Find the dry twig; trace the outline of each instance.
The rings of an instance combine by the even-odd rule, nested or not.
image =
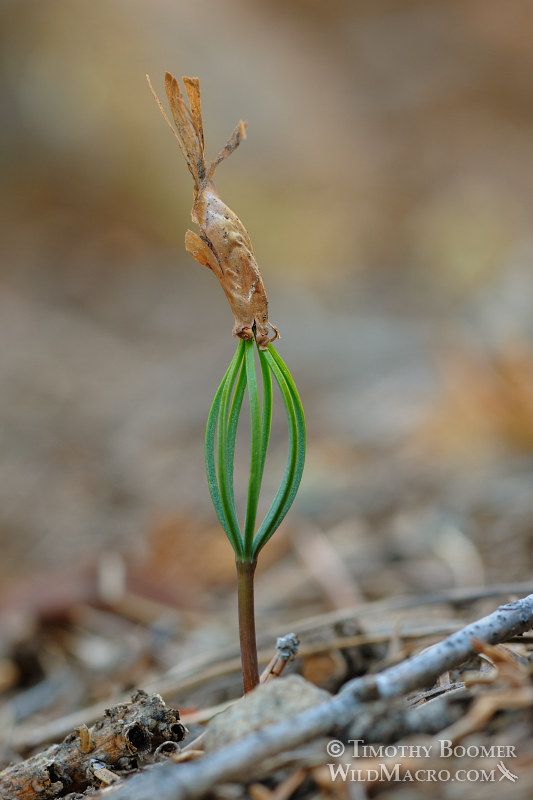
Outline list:
[[[177,765],[166,765],[135,777],[117,787],[109,787],[100,797],[111,797],[115,800],[152,800],[156,796],[161,800],[190,800],[201,797],[219,782],[238,779],[241,773],[250,763],[256,763],[331,731],[335,727],[343,727],[349,724],[358,710],[363,708],[365,703],[380,699],[392,699],[413,690],[433,683],[442,672],[455,667],[475,654],[473,639],[494,644],[505,641],[533,627],[533,594],[525,598],[500,607],[490,615],[471,624],[430,648],[409,659],[374,676],[367,676],[350,681],[336,697],[297,716],[289,721],[278,723],[255,733],[194,763]]]

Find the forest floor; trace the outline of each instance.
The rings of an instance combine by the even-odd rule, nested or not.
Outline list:
[[[407,594],[367,602],[346,570],[347,553],[334,549],[322,533],[312,530],[286,536],[274,560],[258,576],[260,664],[264,669],[276,654],[276,635],[295,633],[299,641],[298,654],[284,667],[282,677],[269,680],[263,688],[286,684],[285,692],[264,694],[258,707],[242,702],[240,663],[236,641],[222,635],[221,621],[232,629],[233,590],[218,592],[218,615],[178,611],[133,587],[128,588],[128,569],[116,556],[73,574],[59,585],[57,575],[43,576],[18,588],[25,600],[24,612],[9,615],[2,633],[1,681],[3,689],[0,790],[3,800],[36,800],[108,796],[138,771],[157,770],[159,764],[209,758],[211,752],[267,724],[285,720],[339,692],[353,677],[374,675],[419,654],[504,603],[533,592],[533,582],[474,588],[463,587],[419,595]],[[281,798],[394,797],[486,797],[503,780],[508,798],[529,797],[533,786],[533,634],[515,635],[510,630],[505,643],[489,646],[473,640],[471,657],[397,698],[371,703],[342,723],[335,724],[289,749],[281,745],[277,758],[262,760],[260,747],[253,762],[192,795],[270,800]],[[310,616],[281,615],[280,608],[296,606],[305,599]],[[308,697],[307,686],[285,679],[295,674],[325,691]],[[126,798],[148,797],[126,782]],[[302,540],[315,553],[314,563],[302,557]],[[208,724],[208,740],[198,739],[211,719],[217,716],[218,729]],[[232,706],[233,715],[224,724],[225,710]],[[177,786],[183,763],[175,763]]]

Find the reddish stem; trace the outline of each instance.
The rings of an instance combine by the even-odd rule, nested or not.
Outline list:
[[[238,610],[241,656],[244,692],[245,694],[255,688],[259,683],[259,678],[255,626],[254,601],[254,576],[257,562],[255,560],[250,562],[242,561],[236,561],[238,585]]]

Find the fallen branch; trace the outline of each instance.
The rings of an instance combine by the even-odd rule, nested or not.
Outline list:
[[[329,701],[298,715],[293,719],[272,725],[195,762],[182,764],[167,764],[131,778],[118,786],[108,788],[96,796],[124,800],[192,800],[203,796],[218,783],[239,779],[240,774],[251,763],[257,763],[319,736],[324,736],[334,729],[348,725],[365,702],[398,697],[414,689],[431,685],[440,674],[457,666],[477,653],[474,640],[495,644],[502,642],[533,628],[533,595],[500,607],[491,614],[469,625],[428,649],[411,658],[376,675],[354,679],[345,685],[340,693]]]
[[[99,788],[119,779],[113,769],[127,770],[136,769],[163,743],[181,741],[187,731],[179,721],[179,714],[175,709],[167,707],[158,695],[150,696],[139,690],[134,696],[131,703],[115,706],[107,711],[105,717],[89,729],[85,724],[67,736],[65,740],[26,760],[8,767],[0,773],[0,800],[45,800],[62,796],[67,792],[82,792],[90,785]]]

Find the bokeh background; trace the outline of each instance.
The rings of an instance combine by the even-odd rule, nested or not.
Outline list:
[[[2,168],[2,268],[0,280],[0,520],[2,597],[12,604],[23,602],[13,588],[54,573],[75,592],[83,585],[79,572],[98,562],[125,564],[130,584],[142,595],[197,607],[232,580],[232,552],[216,526],[204,478],[203,431],[212,396],[234,350],[231,313],[216,281],[183,251],[192,198],[191,176],[147,89],[145,72],[163,98],[163,72],[200,76],[208,153],[217,153],[240,117],[249,121],[248,139],[217,173],[218,191],[248,227],[269,295],[271,317],[281,330],[280,351],[292,370],[306,409],[309,436],[306,472],[294,510],[265,553],[265,569],[283,559],[285,593],[278,577],[272,607],[290,603],[292,615],[313,606],[322,559],[340,557],[349,578],[341,598],[322,586],[330,604],[387,594],[529,578],[533,560],[533,14],[528,0],[330,0],[187,2],[183,0],[18,0],[1,6]],[[275,425],[265,490],[272,492],[285,458],[282,416]],[[308,574],[298,579],[292,567],[307,561]]]

